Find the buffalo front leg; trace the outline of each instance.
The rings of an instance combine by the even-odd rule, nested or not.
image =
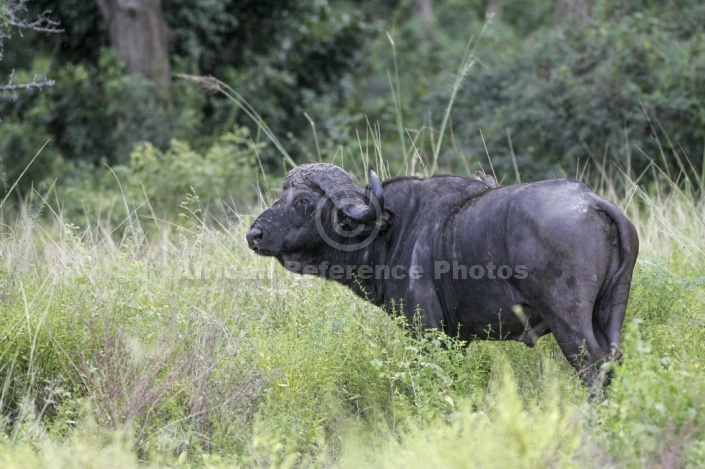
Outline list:
[[[396,315],[403,314],[412,330],[417,334],[423,334],[423,332],[430,329],[441,330],[447,330],[448,325],[443,323],[443,315],[441,305],[432,283],[424,279],[412,281],[405,285],[401,288],[402,292],[398,297],[391,297],[385,302],[387,310]],[[398,298],[404,298],[402,301]]]

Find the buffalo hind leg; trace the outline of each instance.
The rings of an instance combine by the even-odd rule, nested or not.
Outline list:
[[[602,385],[601,366],[607,359],[608,354],[599,343],[604,340],[604,336],[598,341],[593,328],[592,308],[582,308],[578,307],[571,310],[576,314],[570,315],[569,320],[563,319],[552,310],[554,314],[549,322],[551,330],[562,352],[578,373],[583,382],[591,391],[591,397],[596,396],[596,390]]]
[[[593,317],[593,332],[599,344],[606,356],[604,361],[613,361],[618,360],[621,356],[621,352],[618,343],[611,342],[607,334],[604,330],[602,325],[597,318]],[[604,386],[606,387],[610,385],[614,378],[615,373],[613,367],[609,367],[606,372],[604,378]]]
[[[610,347],[610,358],[613,360],[620,360],[622,356],[620,345],[620,339],[622,326],[626,315],[627,303],[629,296],[630,283],[630,278],[621,280],[615,287],[609,306],[609,310],[605,332],[608,338]]]
[[[597,318],[593,317],[592,326],[595,337],[598,343],[606,355],[610,354],[612,350],[612,346],[608,337],[602,326]]]

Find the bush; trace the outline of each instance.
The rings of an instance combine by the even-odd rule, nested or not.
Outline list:
[[[651,157],[676,180],[686,177],[696,181],[701,177],[705,134],[704,94],[705,58],[702,34],[688,34],[691,22],[676,21],[672,14],[660,16],[660,10],[632,11],[619,15],[597,8],[594,18],[581,29],[569,24],[531,35],[514,53],[483,58],[485,66],[474,69],[457,101],[453,115],[456,136],[466,154],[479,158],[486,152],[478,130],[482,130],[492,161],[506,174],[513,174],[507,135],[509,131],[519,167],[526,179],[535,179],[560,168],[569,173],[580,164],[605,165],[608,161],[629,172],[640,174],[649,166]],[[699,18],[699,25],[705,20],[705,6],[693,3],[687,10],[688,19]],[[451,162],[449,151],[445,157]]]
[[[64,163],[56,171],[63,174],[56,186],[54,179],[45,179],[36,189],[45,197],[56,197],[60,199],[62,216],[85,228],[92,221],[114,227],[124,227],[133,221],[154,225],[154,217],[172,219],[179,213],[188,216],[202,208],[209,207],[209,215],[221,218],[228,212],[232,214],[235,207],[250,206],[260,197],[257,187],[260,176],[259,152],[266,147],[265,143],[252,140],[248,128],[236,128],[224,134],[203,151],[197,151],[184,141],[173,139],[165,152],[148,142],[138,142],[126,163],[109,166],[95,166],[89,163]]]
[[[5,171],[0,190],[3,195],[27,167],[27,172],[19,184],[22,193],[26,194],[31,186],[48,176],[56,177],[63,161],[84,162],[94,165],[106,162],[112,165],[126,163],[129,153],[139,141],[149,141],[159,148],[165,149],[173,138],[179,138],[203,146],[213,142],[201,136],[202,109],[207,98],[187,83],[178,80],[169,94],[156,88],[156,84],[140,75],[123,75],[123,67],[109,49],[103,49],[98,70],[79,64],[69,63],[52,73],[58,85],[38,92],[24,94],[17,102],[3,95],[0,107],[6,111],[0,131],[0,167]],[[34,163],[28,166],[33,157],[46,143],[46,146]],[[36,68],[46,61],[38,60]]]
[[[157,84],[137,74],[126,75],[124,66],[107,46],[107,33],[97,5],[71,1],[56,5],[50,0],[35,0],[30,7],[54,9],[66,32],[49,41],[42,35],[32,34],[20,41],[7,42],[7,52],[11,59],[5,64],[0,60],[0,72],[18,68],[18,78],[49,71],[57,85],[40,93],[24,94],[19,105],[3,96],[0,103],[3,125],[0,129],[0,155],[8,182],[0,190],[7,190],[44,142],[51,141],[38,163],[50,162],[60,158],[97,164],[104,160],[112,165],[126,162],[127,156],[137,142],[147,141],[164,152],[172,139],[179,139],[202,151],[235,125],[257,127],[221,98],[201,95],[191,84],[176,79],[170,89],[159,89]],[[181,0],[164,1],[164,13],[172,34],[171,70],[175,76],[180,73],[215,75],[242,91],[290,147],[290,152],[302,161],[313,155],[313,140],[305,113],[312,110],[319,98],[327,114],[342,106],[353,84],[351,79],[363,72],[362,58],[370,27],[352,4],[336,11],[327,1],[266,2],[212,1],[195,4]],[[22,192],[48,174],[42,164],[32,166],[21,184]],[[267,170],[278,168],[278,158],[266,152],[260,156]],[[342,133],[341,127],[330,124],[318,128],[322,135]]]

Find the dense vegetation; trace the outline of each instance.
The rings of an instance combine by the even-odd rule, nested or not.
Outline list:
[[[171,84],[165,88],[141,74],[129,74],[110,45],[106,26],[94,2],[36,0],[29,3],[28,18],[50,7],[64,30],[63,34],[15,33],[1,11],[11,0],[0,0],[0,76],[27,82],[44,75],[56,81],[53,87],[3,94],[0,106],[0,463],[1,467],[229,466],[506,467],[702,466],[705,459],[705,208],[702,189],[705,184],[705,7],[698,1],[595,0],[573,15],[557,15],[556,2],[480,1],[436,0],[431,16],[422,15],[414,1],[162,1],[165,20],[174,33],[170,47]],[[638,228],[642,246],[623,335],[624,360],[611,387],[593,402],[551,337],[542,338],[534,350],[517,343],[462,342],[435,334],[418,341],[404,324],[331,282],[294,275],[248,250],[243,235],[255,215],[276,196],[284,172],[297,162],[332,160],[361,177],[370,164],[386,175],[450,172],[467,175],[482,166],[504,183],[575,174],[626,211]]]
[[[606,395],[588,403],[587,393],[551,337],[542,338],[534,350],[517,343],[474,342],[468,347],[442,336],[416,341],[400,323],[333,283],[286,273],[273,261],[252,255],[243,238],[251,215],[231,213],[231,221],[216,224],[196,197],[183,200],[179,225],[159,221],[146,234],[128,201],[111,206],[125,219],[124,237],[116,239],[108,221],[88,218],[82,228],[72,224],[54,203],[27,199],[18,218],[1,220],[0,288],[3,323],[0,335],[3,424],[0,457],[3,467],[100,465],[105,463],[209,466],[303,464],[384,467],[465,467],[473,463],[495,466],[700,466],[705,459],[705,376],[705,316],[705,254],[701,242],[705,233],[702,199],[665,187],[651,196],[632,186],[628,195],[607,194],[627,209],[643,240],[624,335],[624,361]]]
[[[377,133],[379,148],[395,173],[405,173],[415,152],[427,161],[438,160],[446,170],[465,172],[479,161],[486,167],[488,152],[501,179],[515,180],[515,161],[527,179],[575,173],[599,165],[639,175],[654,161],[678,183],[702,178],[705,149],[705,35],[705,5],[696,0],[658,1],[629,0],[584,2],[590,10],[574,17],[556,17],[554,0],[534,1],[532,9],[512,0],[496,2],[447,0],[434,2],[431,18],[417,13],[411,0],[354,2],[339,0],[191,2],[164,0],[162,10],[170,31],[171,86],[162,86],[138,74],[124,74],[125,66],[109,45],[106,27],[95,2],[34,0],[28,15],[50,9],[65,31],[59,34],[16,33],[6,42],[0,75],[26,79],[47,74],[57,85],[16,95],[4,94],[0,106],[0,158],[2,191],[7,191],[41,147],[49,142],[20,183],[23,189],[70,174],[82,161],[104,172],[103,163],[125,166],[136,143],[146,141],[165,153],[175,138],[202,155],[226,133],[248,126],[255,140],[264,139],[254,121],[218,94],[204,96],[177,74],[213,75],[233,87],[255,108],[297,162],[336,158],[355,158],[360,142]],[[259,154],[265,169],[282,176],[281,156],[270,146]],[[648,170],[639,181],[648,182],[658,178],[658,172]],[[469,39],[471,52],[467,62],[461,61]],[[497,12],[486,25],[487,8]],[[451,96],[455,105],[446,116]]]

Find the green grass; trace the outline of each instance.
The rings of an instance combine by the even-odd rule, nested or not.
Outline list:
[[[420,341],[411,337],[404,325],[332,282],[289,274],[272,260],[258,257],[247,249],[244,236],[250,216],[206,222],[198,209],[186,210],[178,223],[159,221],[146,235],[134,216],[122,238],[116,239],[111,226],[98,222],[80,228],[63,219],[58,209],[48,222],[49,206],[28,202],[18,216],[3,215],[0,231],[0,461],[1,467],[102,467],[106,464],[211,467],[247,466],[440,467],[503,467],[702,466],[705,460],[705,268],[703,199],[691,193],[660,188],[627,196],[607,195],[627,209],[643,240],[624,332],[624,359],[607,394],[592,403],[551,337],[542,338],[534,350],[517,343],[474,342],[468,347],[439,335]]]

